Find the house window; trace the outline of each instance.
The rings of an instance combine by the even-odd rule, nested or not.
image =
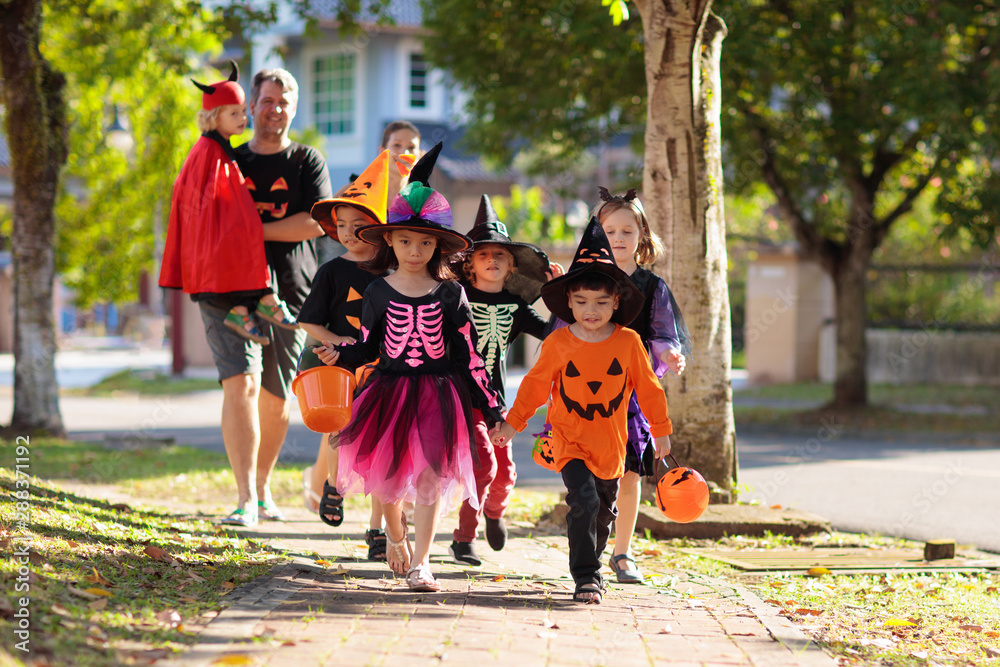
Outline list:
[[[428,64],[423,55],[418,53],[411,53],[409,64],[410,75],[409,96],[409,107],[423,109],[428,107]]]
[[[314,63],[314,117],[318,130],[325,135],[351,135],[354,131],[355,91],[355,56],[351,54],[338,54],[316,59]]]

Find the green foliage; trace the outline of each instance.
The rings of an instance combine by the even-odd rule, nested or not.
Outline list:
[[[172,184],[189,149],[199,136],[194,120],[201,96],[190,84],[190,76],[209,82],[222,78],[216,70],[198,70],[198,54],[215,53],[222,48],[215,18],[198,4],[180,0],[102,0],[86,4],[53,0],[48,6],[43,49],[55,68],[66,75],[70,118],[70,154],[63,176],[63,189],[56,210],[59,225],[58,266],[68,286],[76,290],[78,303],[86,306],[96,301],[119,302],[134,299],[141,271],[154,271],[154,218],[160,216],[160,234],[165,233]],[[136,143],[132,154],[126,155],[106,146],[106,128],[111,120],[113,105],[118,105]]]
[[[740,190],[763,178],[780,179],[806,224],[825,241],[840,244],[851,241],[857,230],[848,228],[850,209],[873,199],[872,219],[861,224],[891,226],[893,212],[906,213],[910,202],[935,176],[944,183],[938,207],[951,212],[945,232],[960,227],[977,230],[973,237],[984,246],[996,229],[999,208],[992,170],[983,170],[983,160],[995,156],[1000,139],[994,119],[1000,107],[992,91],[1000,83],[999,10],[985,3],[901,3],[885,0],[839,6],[800,0],[783,3],[740,0],[718,7],[730,27],[723,60],[725,138],[735,158],[727,163],[727,185]]]
[[[444,0],[424,3],[424,25],[430,30],[423,47],[432,64],[448,71],[458,84],[472,94],[466,110],[471,121],[466,142],[487,154],[508,164],[525,144],[549,147],[565,156],[576,156],[585,148],[645,123],[646,85],[643,60],[642,28],[638,20],[628,20],[614,28],[605,7],[594,1],[541,0],[519,5],[497,0],[473,3],[462,0]],[[625,4],[612,2],[613,11]]]
[[[547,213],[545,209],[544,194],[540,187],[524,188],[518,185],[512,185],[510,197],[496,197],[491,199],[499,219],[505,223],[512,239],[538,244],[567,241],[573,241],[573,230],[566,225],[565,215]]]

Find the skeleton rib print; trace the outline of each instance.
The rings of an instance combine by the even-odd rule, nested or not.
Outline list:
[[[472,311],[474,324],[479,337],[477,346],[477,350],[484,358],[486,368],[494,368],[497,357],[501,355],[511,334],[514,322],[514,314],[518,308],[518,304],[504,304],[496,305],[477,303],[471,303],[470,307]]]
[[[425,362],[421,357],[424,352],[430,359],[441,359],[445,352],[445,344],[443,336],[443,313],[439,303],[416,306],[416,313],[412,305],[390,301],[387,309],[385,343],[385,350],[389,357],[397,359],[405,353],[406,358],[403,362],[414,368]]]

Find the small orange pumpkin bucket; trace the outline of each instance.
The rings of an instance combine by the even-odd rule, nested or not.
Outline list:
[[[321,433],[332,433],[340,430],[350,421],[353,392],[356,385],[354,374],[340,367],[324,365],[306,370],[296,376],[292,384],[292,389],[297,399],[304,423],[311,430]]]
[[[667,471],[658,481],[655,496],[658,507],[666,517],[678,523],[689,523],[699,518],[708,506],[710,493],[707,482],[701,474],[692,468],[679,466],[673,456],[668,454],[675,467]]]

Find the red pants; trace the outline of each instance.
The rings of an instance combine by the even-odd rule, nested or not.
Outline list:
[[[467,501],[463,502],[459,514],[459,526],[453,533],[453,539],[458,542],[471,542],[476,538],[481,514],[493,519],[502,518],[509,504],[510,495],[516,479],[516,471],[512,456],[511,446],[494,448],[490,440],[487,428],[480,411],[473,409],[475,444],[478,460],[474,469],[480,510],[475,510]]]

